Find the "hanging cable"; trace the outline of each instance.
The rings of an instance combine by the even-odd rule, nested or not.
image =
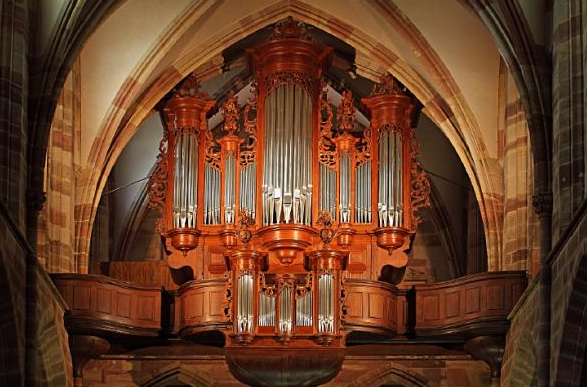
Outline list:
[[[133,181],[119,187],[114,188],[103,193],[102,196],[104,196],[113,193],[117,191],[125,188],[135,184],[143,181],[150,178],[150,175],[135,181]]]

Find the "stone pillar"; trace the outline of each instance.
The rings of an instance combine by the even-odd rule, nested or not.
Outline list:
[[[529,267],[528,262],[530,247],[528,237],[529,220],[531,216],[529,212],[530,194],[533,190],[533,185],[530,180],[532,167],[532,161],[529,152],[529,146],[528,129],[526,117],[517,88],[511,75],[507,72],[504,78],[503,102],[505,106],[503,113],[504,124],[503,143],[504,197],[504,216],[503,259],[502,270],[525,270]]]
[[[553,213],[552,223],[553,245],[557,241],[585,197],[585,147],[586,125],[585,116],[587,93],[585,86],[586,70],[584,58],[586,54],[584,37],[587,21],[584,17],[585,13],[585,0],[555,0],[553,6],[553,26],[552,49],[553,77],[552,81],[553,89]]]
[[[74,272],[75,268],[73,247],[75,230],[74,224],[75,200],[75,185],[76,157],[79,152],[78,137],[80,121],[80,103],[79,60],[77,60],[66,80],[58,100],[52,123],[47,152],[47,157],[45,177],[45,191],[47,191],[47,198],[39,220],[38,242],[40,246],[38,251],[40,259],[47,272]]]
[[[28,133],[27,126],[28,72],[28,28],[29,18],[27,1],[6,0],[2,2],[1,30],[0,85],[0,147],[0,199],[7,207],[21,231],[25,234],[26,204],[27,158]]]
[[[2,334],[2,345],[0,359],[0,385],[7,386],[21,387],[25,385],[26,355],[25,342],[26,332],[26,266],[28,251],[26,243],[26,209],[27,153],[28,137],[27,122],[29,34],[29,3],[24,0],[3,0],[0,5],[0,193],[0,262],[0,330]]]

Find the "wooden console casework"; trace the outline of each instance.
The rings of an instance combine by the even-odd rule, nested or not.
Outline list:
[[[268,40],[246,50],[249,66],[255,80],[250,86],[253,97],[242,110],[236,97],[231,91],[219,109],[223,119],[221,130],[209,130],[206,117],[216,103],[199,90],[198,80],[191,75],[176,87],[162,104],[165,129],[155,170],[149,184],[150,205],[163,214],[157,228],[170,245],[169,267],[189,279],[184,273],[199,273],[202,264],[219,276],[227,272],[224,312],[226,316],[226,357],[234,376],[243,382],[258,386],[273,386],[279,379],[283,385],[308,386],[321,384],[335,376],[343,362],[346,332],[342,329],[346,311],[343,281],[347,274],[366,270],[367,265],[359,261],[349,263],[351,252],[367,248],[382,248],[386,253],[376,266],[378,274],[386,264],[402,269],[407,265],[406,251],[418,225],[417,210],[428,205],[429,184],[416,159],[418,148],[412,125],[414,108],[418,102],[389,75],[385,75],[364,103],[372,116],[368,128],[357,124],[353,97],[351,91],[343,91],[341,103],[335,109],[327,97],[328,87],[323,82],[323,76],[331,63],[333,49],[313,40],[305,24],[289,18],[277,24]],[[192,303],[181,301],[180,311],[194,318],[179,321],[179,334],[185,338],[200,334],[209,321],[196,318],[201,314],[189,311]],[[258,363],[248,360],[273,350],[282,355]],[[193,281],[187,299],[207,297]],[[308,368],[293,377],[289,369],[294,364],[308,364]],[[224,262],[205,262],[205,251],[212,252]],[[392,319],[387,315],[381,322],[373,318],[372,324],[388,324]],[[223,323],[217,316],[213,323],[221,328]],[[277,376],[275,369],[284,370]]]
[[[231,91],[222,105],[213,109],[215,102],[199,90],[198,80],[191,74],[172,91],[163,103],[162,114],[166,125],[155,170],[149,183],[149,204],[163,215],[157,228],[170,244],[169,266],[176,271],[189,266],[194,274],[203,270],[223,274],[223,257],[236,247],[235,231],[241,213],[252,219],[253,249],[267,254],[270,269],[304,274],[304,252],[315,250],[320,243],[317,221],[320,213],[328,211],[338,232],[336,242],[340,250],[358,252],[380,247],[387,252],[374,266],[377,273],[387,264],[402,269],[407,263],[406,253],[419,221],[417,210],[429,205],[429,183],[417,160],[418,144],[414,134],[418,101],[389,74],[384,75],[369,97],[361,100],[370,116],[370,124],[367,128],[356,122],[356,109],[351,91],[343,91],[341,103],[336,108],[328,99],[328,87],[322,79],[331,62],[332,48],[314,41],[304,24],[289,18],[277,24],[269,40],[246,50],[254,80],[249,87],[253,97],[241,108],[237,98]],[[206,116],[217,111],[222,115],[223,125],[213,132],[207,126]],[[365,263],[350,260],[349,271],[365,271]],[[205,262],[208,250],[220,257],[214,262]]]
[[[253,97],[242,110],[235,95],[231,91],[219,111],[223,118],[221,130],[209,130],[206,117],[216,103],[199,90],[199,81],[190,75],[162,102],[165,129],[155,170],[149,184],[150,205],[163,214],[157,228],[170,244],[169,268],[182,273],[199,273],[202,264],[219,275],[228,272],[222,314],[211,315],[209,306],[220,301],[221,290],[206,294],[212,283],[190,282],[180,289],[178,334],[186,340],[199,335],[211,325],[225,332],[225,353],[230,370],[237,379],[254,386],[314,386],[332,379],[343,364],[346,332],[342,327],[346,312],[343,280],[348,273],[367,269],[366,263],[348,261],[351,253],[366,246],[385,249],[386,255],[376,264],[378,273],[385,264],[403,268],[407,265],[406,251],[418,225],[417,209],[428,205],[429,184],[416,159],[418,148],[412,125],[413,109],[418,102],[389,75],[385,75],[369,97],[363,100],[372,117],[369,128],[358,125],[352,92],[343,91],[341,104],[334,109],[327,97],[327,86],[321,81],[331,62],[332,48],[315,41],[304,24],[290,18],[278,23],[268,40],[246,50],[254,82],[250,85]],[[368,320],[376,332],[380,325],[390,334],[396,331],[392,314]],[[224,262],[206,263],[201,250],[213,251]],[[267,358],[267,351],[281,354]]]

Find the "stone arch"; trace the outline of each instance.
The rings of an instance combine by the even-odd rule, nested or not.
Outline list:
[[[512,75],[520,96],[524,110],[526,114],[534,166],[533,170],[535,207],[542,217],[541,225],[542,231],[542,255],[548,253],[551,244],[550,219],[552,210],[550,202],[552,198],[552,111],[551,80],[548,76],[551,72],[551,66],[547,58],[546,48],[542,45],[535,42],[529,25],[521,9],[519,1],[489,2],[482,0],[465,0],[464,2],[479,18],[493,38]]]
[[[587,344],[587,255],[583,255],[575,273],[567,308],[565,315],[563,332],[558,357],[558,362],[554,382],[554,386],[583,386],[585,381],[581,378],[582,370],[585,365]]]
[[[102,21],[121,4],[124,0],[105,0],[97,2],[86,2],[66,1],[61,9],[59,18],[55,23],[55,27],[52,34],[49,38],[49,46],[43,56],[37,59],[31,69],[31,83],[36,85],[31,92],[29,106],[29,146],[31,150],[29,154],[29,167],[30,173],[28,190],[35,193],[42,192],[43,184],[43,173],[52,119],[54,115],[58,99],[66,79],[85,42]]]
[[[159,370],[155,376],[150,376],[138,381],[137,384],[141,387],[167,387],[169,383],[181,383],[191,387],[208,387],[212,386],[212,382],[206,377],[195,372],[184,365],[172,364]]]
[[[408,369],[399,365],[390,363],[372,370],[368,372],[347,384],[348,387],[377,387],[391,385],[391,386],[414,387],[429,387],[430,385],[428,380],[421,376],[415,374]]]
[[[477,129],[458,90],[443,83],[439,88],[448,90],[448,97],[440,96],[429,84],[388,48],[384,47],[374,39],[323,11],[296,0],[284,0],[227,25],[209,41],[202,42],[173,63],[143,90],[144,80],[148,78],[148,73],[154,69],[166,50],[179,39],[177,29],[170,30],[144,59],[132,75],[128,77],[115,99],[116,105],[110,107],[95,145],[91,151],[88,177],[81,185],[83,194],[76,198],[79,217],[76,223],[76,250],[78,271],[86,272],[92,226],[100,196],[108,175],[122,149],[128,142],[157,101],[183,77],[221,53],[222,49],[261,28],[289,16],[321,28],[355,47],[359,56],[373,59],[376,68],[365,69],[371,72],[365,76],[373,78],[386,71],[390,71],[412,91],[426,106],[425,111],[447,136],[463,162],[472,182],[484,222],[487,245],[491,249],[488,253],[490,270],[499,270],[501,235],[501,225],[498,199],[500,190],[492,180],[499,172],[489,158],[480,136],[474,136]],[[186,19],[186,23],[196,21],[202,14],[195,13],[192,19]],[[435,67],[443,67],[441,63]]]
[[[534,176],[539,187],[550,185],[550,170],[551,148],[550,133],[551,99],[548,61],[544,58],[544,46],[535,43],[530,28],[520,7],[519,1],[489,3],[482,0],[467,0],[466,2],[478,16],[494,39],[514,78],[526,112],[536,167],[535,171],[540,175]]]

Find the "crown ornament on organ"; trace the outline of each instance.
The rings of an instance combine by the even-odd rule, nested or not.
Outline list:
[[[290,347],[312,349],[326,347],[334,353],[344,347],[344,333],[341,329],[344,305],[343,282],[354,245],[370,243],[374,236],[385,257],[406,248],[418,225],[417,210],[427,206],[430,187],[417,159],[418,146],[411,123],[415,100],[389,75],[384,75],[369,97],[361,99],[369,115],[369,125],[364,127],[356,123],[357,110],[351,91],[342,92],[340,104],[334,109],[321,79],[331,63],[332,49],[312,40],[304,24],[289,18],[277,25],[270,39],[247,50],[249,65],[255,79],[251,85],[252,98],[242,106],[231,91],[219,111],[223,118],[222,126],[213,132],[207,125],[207,117],[215,102],[199,90],[198,80],[191,74],[166,101],[163,110],[166,126],[149,192],[150,204],[162,213],[159,230],[183,256],[188,266],[187,254],[203,239],[203,248],[191,253],[199,261],[211,250],[224,255],[227,274],[227,309],[232,325],[226,340],[226,355],[237,378],[245,380],[236,370],[256,348],[278,347],[284,350]]]

